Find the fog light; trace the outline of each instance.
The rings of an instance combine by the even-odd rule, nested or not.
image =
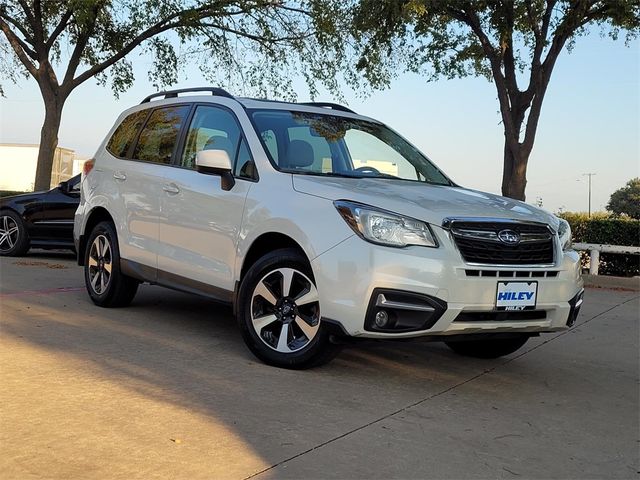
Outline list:
[[[375,318],[375,323],[376,327],[380,328],[384,328],[387,324],[389,319],[389,317],[386,311],[382,310],[376,313]]]

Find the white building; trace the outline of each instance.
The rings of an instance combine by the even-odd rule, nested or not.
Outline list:
[[[39,145],[34,144],[0,144],[0,190],[9,191],[33,191],[35,178]],[[71,177],[80,171],[82,162],[77,159],[74,150],[62,147],[57,147],[54,156],[54,160],[52,168],[51,184],[52,188]]]

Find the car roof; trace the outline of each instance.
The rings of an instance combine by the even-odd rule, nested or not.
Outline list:
[[[162,106],[174,104],[198,102],[228,105],[228,101],[235,101],[246,109],[265,109],[303,112],[334,115],[371,121],[377,123],[381,123],[374,119],[358,114],[347,107],[336,103],[326,102],[302,102],[302,103],[244,97],[235,97],[223,89],[216,87],[194,87],[184,89],[164,91],[149,95],[139,105],[128,109],[126,113],[155,106]],[[180,94],[189,94],[191,95],[178,96]],[[205,95],[199,92],[208,92]]]

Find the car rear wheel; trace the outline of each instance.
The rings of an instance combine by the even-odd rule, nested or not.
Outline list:
[[[300,369],[310,368],[328,362],[339,352],[340,347],[332,342],[327,326],[321,323],[319,296],[310,267],[306,259],[294,249],[281,249],[265,255],[250,268],[240,286],[238,306],[238,320],[245,342],[250,350],[265,363],[283,368]]]
[[[96,305],[104,307],[120,307],[129,305],[136,294],[139,282],[134,279],[123,274],[120,269],[120,258],[116,232],[112,222],[101,222],[94,227],[88,239],[85,255],[84,270],[86,288],[92,300]]]
[[[16,212],[5,210],[0,213],[0,256],[22,256],[29,250],[30,244],[25,225],[21,217]]]
[[[446,345],[458,354],[471,357],[490,359],[496,358],[513,353],[522,347],[529,339],[528,335],[523,335],[512,338],[492,339],[481,340],[445,341]]]

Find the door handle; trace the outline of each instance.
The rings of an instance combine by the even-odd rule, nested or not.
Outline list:
[[[166,184],[163,186],[163,190],[167,193],[173,195],[180,193],[180,189],[174,184],[173,183],[171,184]]]
[[[113,177],[115,180],[121,181],[125,181],[126,179],[126,175],[123,173],[119,171],[115,171],[117,172],[114,172]]]

